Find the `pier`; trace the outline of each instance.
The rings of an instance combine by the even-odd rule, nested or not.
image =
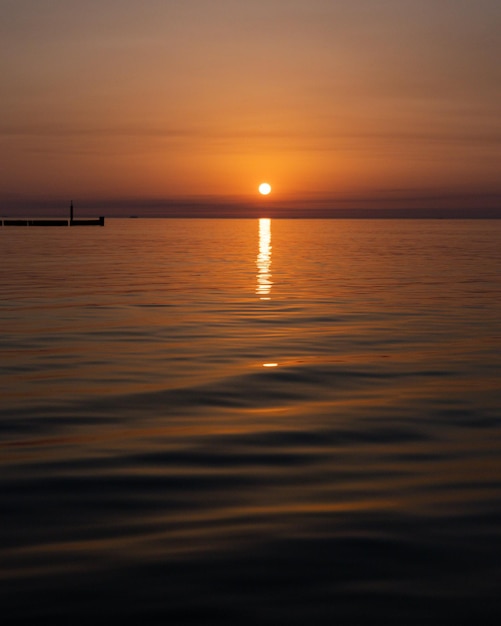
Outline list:
[[[64,226],[68,227],[79,226],[104,226],[105,221],[105,217],[101,216],[96,218],[82,218],[74,219],[74,213],[73,202],[70,202],[70,217],[69,218],[0,218],[0,226],[20,226],[59,227]]]
[[[105,222],[105,216],[101,216],[97,218],[87,218],[73,219],[30,218],[28,219],[24,218],[20,219],[16,218],[4,218],[0,219],[0,226],[37,226],[44,227],[65,226],[69,227],[78,226],[104,226]]]

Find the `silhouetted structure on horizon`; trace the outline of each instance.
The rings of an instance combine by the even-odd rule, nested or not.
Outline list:
[[[70,205],[70,219],[44,218],[4,218],[0,219],[0,226],[104,226],[105,217],[101,216],[97,218],[87,218],[75,219],[73,202],[71,200]]]

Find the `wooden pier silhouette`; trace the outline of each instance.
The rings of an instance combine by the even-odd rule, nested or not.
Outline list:
[[[102,216],[95,218],[74,218],[74,212],[73,201],[70,204],[70,218],[0,218],[0,226],[33,226],[48,227],[65,226],[69,227],[78,226],[104,226],[106,217]]]

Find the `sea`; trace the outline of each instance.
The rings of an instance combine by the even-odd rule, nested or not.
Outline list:
[[[3,624],[88,624],[103,623],[227,625],[431,625],[496,623],[501,616],[501,220],[157,219],[107,219],[105,226],[76,228],[0,227],[0,619]]]

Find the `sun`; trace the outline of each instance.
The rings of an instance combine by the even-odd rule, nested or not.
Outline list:
[[[261,184],[260,184],[258,190],[259,188],[259,193],[263,195],[268,195],[271,191],[271,185],[265,182]]]

